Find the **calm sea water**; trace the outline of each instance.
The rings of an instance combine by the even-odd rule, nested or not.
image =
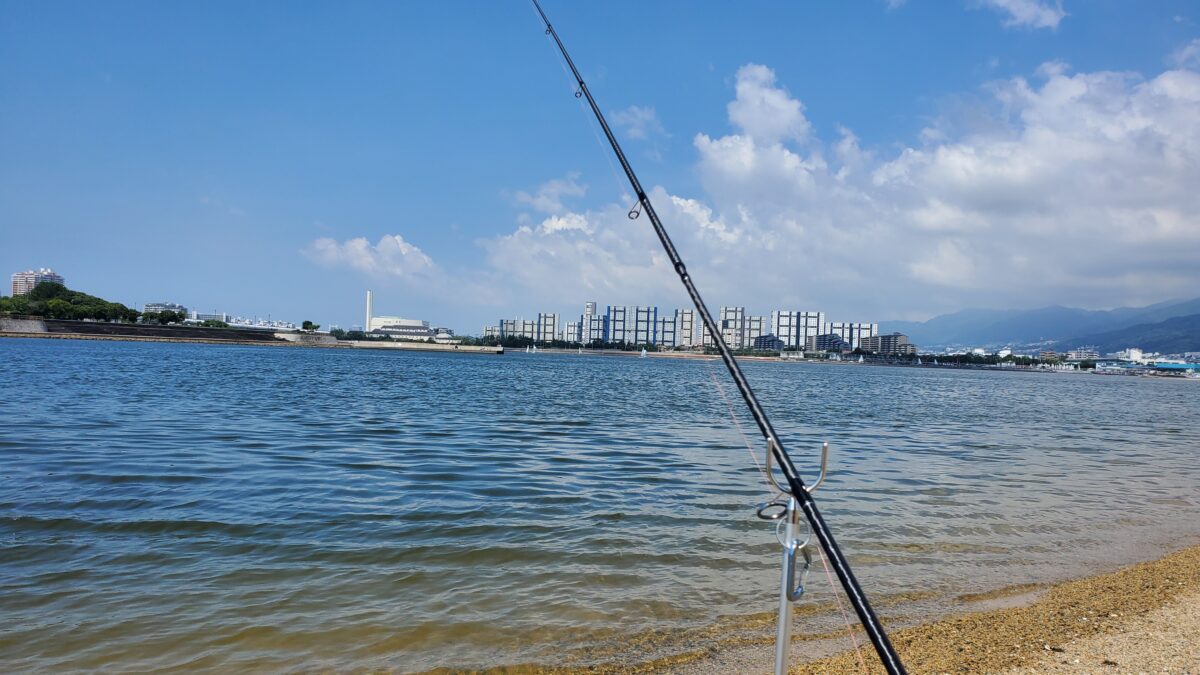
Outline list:
[[[1,670],[386,668],[404,670],[596,659],[573,648],[608,645],[607,659],[635,635],[706,626],[773,609],[778,553],[771,526],[755,519],[752,508],[768,495],[738,427],[753,433],[718,362],[564,355],[471,355],[6,339],[0,342],[0,659]],[[948,608],[959,593],[1070,576],[1160,555],[1200,536],[1200,388],[1195,381],[748,362],[744,367],[802,469],[815,465],[820,440],[833,443],[832,473],[818,499],[867,591],[894,621]],[[831,599],[828,584],[815,575],[811,603]],[[799,633],[822,626],[820,617],[797,622]]]

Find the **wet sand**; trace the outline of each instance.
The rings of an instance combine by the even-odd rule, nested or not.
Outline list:
[[[1040,590],[1024,586],[964,600],[1003,605],[1012,600],[1016,605],[951,617],[937,622],[893,631],[891,637],[911,673],[942,673],[1143,672],[1200,673],[1200,546],[1195,546],[1154,561],[1138,564],[1111,573],[1068,582]],[[691,663],[662,670],[674,673],[769,673],[771,666],[769,649],[757,648],[716,652]],[[853,650],[793,667],[791,673],[883,673],[871,646],[860,637],[861,658]],[[798,640],[794,650],[803,653],[805,643]]]

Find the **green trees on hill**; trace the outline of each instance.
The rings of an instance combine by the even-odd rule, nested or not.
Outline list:
[[[0,313],[6,313],[39,316],[51,319],[70,319],[75,320],[88,319],[106,321],[136,322],[141,313],[118,303],[112,302],[80,292],[67,289],[64,285],[52,282],[41,282],[28,294],[11,297],[0,297]]]
[[[181,323],[187,318],[184,313],[167,310],[159,313],[151,312],[146,312],[141,315],[141,319],[143,323],[156,323],[162,325],[166,325],[174,323]]]

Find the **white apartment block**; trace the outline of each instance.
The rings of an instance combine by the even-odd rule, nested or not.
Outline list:
[[[669,317],[664,315],[657,318],[655,322],[655,339],[654,344],[663,347],[673,347],[678,346],[676,328],[676,321],[674,316]]]
[[[536,338],[538,322],[533,320],[515,319],[502,319],[500,323],[500,338],[527,338],[532,340]]]
[[[485,326],[483,329],[483,338],[493,338],[498,339],[500,336],[500,330],[501,330],[499,326]]]
[[[877,336],[879,331],[878,324],[847,322],[827,322],[824,334],[836,334],[848,343],[851,349],[856,349],[860,347],[862,338]]]
[[[554,340],[558,334],[558,316],[554,313],[539,313],[535,328],[534,340],[540,342],[549,342]]]
[[[51,282],[65,285],[64,278],[49,268],[38,268],[40,269],[14,273],[11,277],[12,297],[26,294],[33,290],[36,285],[43,282]]]
[[[621,306],[608,306],[607,311],[607,329],[605,339],[609,343],[632,343],[632,328],[630,324],[630,318],[628,315],[628,308]]]
[[[675,334],[677,346],[691,347],[697,344],[695,328],[695,309],[680,309],[675,311]]]
[[[567,322],[563,332],[563,340],[567,342],[577,343],[582,341],[581,327],[582,323],[580,322]]]
[[[600,315],[594,314],[586,314],[582,317],[583,321],[581,326],[582,342],[588,344],[597,341],[605,341],[607,338],[607,315]]]
[[[781,310],[771,312],[771,332],[783,342],[785,347],[798,348],[803,348],[809,338],[821,334],[825,324],[825,315],[821,312],[812,312]]]
[[[743,334],[743,344],[748,347],[753,345],[754,339],[770,332],[767,317],[761,316],[747,316],[745,320],[745,326]]]
[[[518,330],[518,336],[531,339],[536,339],[537,322],[533,320],[517,320]]]
[[[629,326],[631,337],[630,342],[639,345],[656,344],[655,330],[658,317],[657,307],[648,307],[636,306],[627,308],[627,315],[630,320]]]
[[[742,349],[745,345],[745,307],[721,307],[718,324],[725,342],[731,349]]]

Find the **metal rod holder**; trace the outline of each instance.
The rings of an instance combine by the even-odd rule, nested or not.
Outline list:
[[[803,597],[808,573],[811,567],[812,555],[809,548],[810,538],[799,541],[800,531],[800,509],[796,496],[776,481],[771,469],[772,448],[768,447],[766,469],[769,479],[781,493],[776,499],[759,507],[756,514],[762,519],[779,521],[777,529],[783,549],[775,655],[774,675],[786,675],[793,621],[791,604]],[[829,445],[826,441],[822,446],[820,472],[817,479],[804,489],[810,494],[821,486],[827,476]],[[797,553],[804,557],[803,565],[799,568],[799,580],[797,580]]]

